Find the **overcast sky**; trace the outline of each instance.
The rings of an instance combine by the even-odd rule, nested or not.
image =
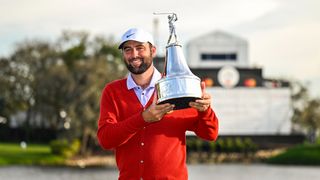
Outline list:
[[[159,35],[160,53],[166,43],[168,36],[167,16],[154,16],[152,12],[174,12],[178,14],[177,30],[178,36],[183,46],[190,40],[216,30],[223,30],[245,39],[249,42],[249,60],[251,66],[262,66],[265,78],[281,77],[298,79],[310,83],[312,94],[320,97],[320,0],[159,0],[155,1],[149,0],[123,1],[97,0],[0,0],[0,56],[6,56],[12,53],[15,43],[28,39],[39,38],[53,40],[64,30],[84,30],[93,35],[101,34],[107,36],[114,36],[117,41],[123,32],[132,27],[141,27],[153,33],[153,18],[159,18]]]

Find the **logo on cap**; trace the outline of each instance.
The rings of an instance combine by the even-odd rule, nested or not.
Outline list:
[[[128,38],[136,33],[133,33],[126,36],[126,38]]]

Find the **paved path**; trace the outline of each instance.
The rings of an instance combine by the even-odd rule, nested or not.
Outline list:
[[[221,180],[282,180],[300,180],[304,179],[309,180],[313,180],[320,179],[320,167],[304,166],[273,166],[261,164],[250,165],[236,164],[221,164],[217,165],[188,165],[189,173],[189,180],[212,180],[216,179]],[[0,167],[0,180],[72,180],[117,180],[118,173],[116,169],[108,168],[87,168],[83,169],[73,168],[62,168],[34,167],[14,166],[9,167]]]

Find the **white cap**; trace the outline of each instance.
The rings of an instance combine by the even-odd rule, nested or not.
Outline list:
[[[154,43],[152,35],[148,32],[142,29],[136,28],[132,28],[130,29],[124,33],[121,39],[121,40],[120,44],[118,48],[121,49],[123,44],[127,41],[131,40],[141,42],[148,42],[154,45]]]

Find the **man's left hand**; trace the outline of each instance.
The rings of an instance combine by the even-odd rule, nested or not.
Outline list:
[[[201,82],[202,95],[202,99],[198,99],[194,102],[190,102],[189,105],[194,108],[197,109],[197,110],[202,112],[207,110],[210,106],[211,102],[211,95],[205,92],[205,82]]]

